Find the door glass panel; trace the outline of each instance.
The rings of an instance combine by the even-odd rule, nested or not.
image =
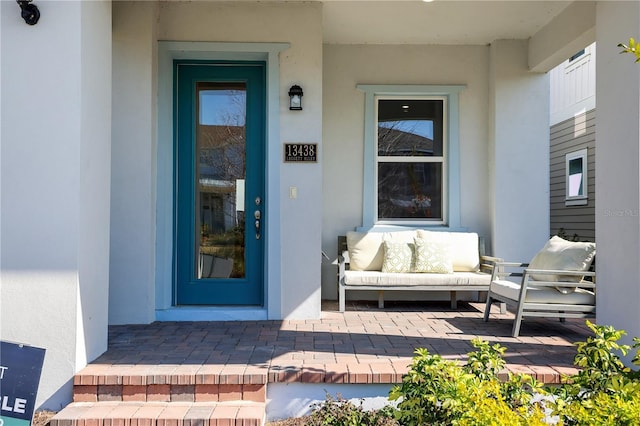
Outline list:
[[[226,83],[198,82],[196,86],[196,115],[198,119],[196,127],[196,196],[195,221],[196,261],[195,270],[198,279],[217,278],[245,278],[245,190],[246,168],[246,83]]]

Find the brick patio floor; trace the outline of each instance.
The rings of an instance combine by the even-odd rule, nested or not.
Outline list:
[[[520,338],[510,338],[513,314],[499,314],[496,306],[488,324],[483,321],[484,304],[460,303],[457,310],[451,310],[448,302],[402,303],[387,302],[384,311],[369,303],[350,303],[345,313],[337,312],[336,302],[324,302],[321,320],[208,322],[158,322],[147,325],[110,326],[108,350],[73,377],[74,401],[53,417],[50,426],[262,426],[267,416],[268,388],[272,383],[393,384],[402,380],[416,348],[423,347],[448,359],[464,360],[467,353],[473,350],[471,339],[478,337],[507,346],[505,357],[508,371],[529,373],[539,381],[549,384],[560,383],[564,374],[574,374],[575,342],[585,340],[589,333],[582,320],[568,320],[563,323],[553,319],[525,320],[522,325]]]
[[[488,323],[483,321],[484,303],[461,303],[456,311],[449,309],[448,302],[403,303],[390,301],[382,311],[372,303],[349,303],[345,313],[338,312],[336,302],[324,302],[321,320],[198,322],[158,322],[147,325],[110,326],[108,351],[78,374],[75,384],[109,384],[109,377],[127,377],[134,384],[164,383],[162,378],[186,385],[211,382],[222,384],[258,384],[279,382],[374,383],[392,383],[401,381],[416,347],[421,347],[449,359],[465,359],[467,353],[473,350],[471,339],[478,337],[508,347],[505,356],[508,371],[529,373],[544,383],[559,383],[562,375],[574,373],[575,342],[585,340],[589,333],[583,320],[527,319],[523,321],[520,338],[510,337],[513,314],[500,314],[495,306]]]

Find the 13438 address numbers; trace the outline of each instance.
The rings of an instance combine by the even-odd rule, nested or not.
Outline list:
[[[317,143],[284,143],[284,162],[317,162]]]

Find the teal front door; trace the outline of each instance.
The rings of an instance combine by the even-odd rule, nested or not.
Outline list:
[[[175,305],[263,305],[264,295],[263,273],[264,269],[265,177],[265,66],[264,62],[215,63],[176,61],[174,65],[175,85],[175,254]]]

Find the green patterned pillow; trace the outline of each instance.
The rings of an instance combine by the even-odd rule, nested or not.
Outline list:
[[[387,241],[383,241],[384,253],[384,257],[381,272],[398,273],[405,273],[412,272],[413,251],[413,244]]]
[[[442,240],[427,240],[420,238],[414,238],[416,258],[414,271],[425,273],[453,273],[453,265],[450,242]]]

